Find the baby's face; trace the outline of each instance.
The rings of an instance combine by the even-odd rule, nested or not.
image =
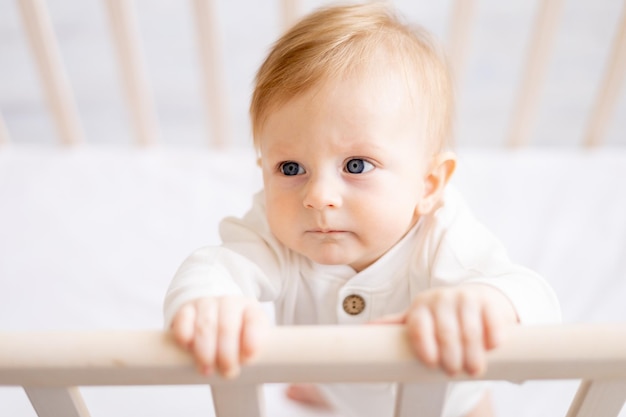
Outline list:
[[[359,271],[370,265],[400,240],[417,221],[416,207],[424,191],[428,159],[424,154],[423,130],[416,114],[416,106],[406,89],[406,79],[400,74],[379,73],[327,83],[291,100],[270,114],[259,135],[268,219],[271,230],[284,245],[320,264],[346,264]]]

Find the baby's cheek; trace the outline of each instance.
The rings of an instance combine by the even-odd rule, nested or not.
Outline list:
[[[275,237],[284,245],[291,248],[294,234],[297,232],[297,225],[293,211],[287,209],[287,205],[278,203],[267,207],[267,217],[270,230]]]

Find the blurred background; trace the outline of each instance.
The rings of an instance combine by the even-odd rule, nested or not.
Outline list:
[[[461,146],[491,146],[501,144],[506,136],[520,79],[528,52],[534,20],[541,2],[535,0],[477,0],[474,19],[468,33],[462,71],[457,78],[458,108],[456,143]],[[557,22],[557,32],[546,78],[541,90],[541,104],[530,134],[531,143],[549,146],[569,146],[581,143],[589,109],[593,102],[605,66],[624,2],[620,0],[566,0]],[[192,3],[172,0],[135,0],[149,86],[155,99],[162,144],[204,146],[211,127],[205,121]],[[50,11],[85,133],[90,143],[131,143],[128,112],[125,105],[104,5],[101,0],[51,0],[46,3]],[[251,88],[256,69],[283,28],[278,0],[247,1],[218,0],[214,2],[216,29],[221,39],[219,52],[223,58],[222,82],[226,97],[224,114],[230,124],[229,135],[235,143],[247,146],[250,142],[250,131],[247,112]],[[13,142],[21,144],[46,144],[57,140],[50,132],[54,130],[42,96],[39,78],[20,19],[17,0],[0,0],[0,109]],[[449,38],[452,0],[438,1],[397,0],[392,2],[404,17],[429,29],[444,44]],[[607,129],[606,144],[626,144],[626,89],[622,89],[614,115]],[[297,15],[329,3],[325,1],[300,0]]]

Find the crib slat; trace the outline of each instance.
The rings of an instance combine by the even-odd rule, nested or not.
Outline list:
[[[215,411],[217,417],[264,417],[265,415],[262,391],[260,386],[256,385],[233,385],[211,386],[211,389]]]
[[[210,145],[214,147],[221,147],[228,143],[230,138],[228,126],[228,104],[224,87],[223,64],[222,55],[220,51],[220,44],[215,17],[215,8],[213,0],[194,0],[193,3],[196,22],[197,41],[199,50],[199,55],[201,63],[207,110],[207,121],[211,127],[211,138]]]
[[[563,4],[563,0],[542,0],[529,48],[529,54],[522,80],[519,87],[517,101],[513,110],[508,140],[508,146],[517,147],[526,144],[533,127],[538,108],[540,91],[546,74],[549,60],[550,51],[554,43],[557,27]]]
[[[476,0],[456,0],[454,3],[449,24],[448,41],[448,51],[451,62],[452,69],[455,76],[455,80],[457,87],[460,85],[462,73],[464,72],[473,19],[475,14],[476,4]]]
[[[282,24],[283,30],[287,30],[292,24],[294,24],[298,16],[299,8],[299,2],[296,0],[282,0]]]
[[[3,117],[1,113],[0,114],[0,147],[9,143],[10,139],[8,131]]]
[[[606,71],[592,110],[585,138],[585,145],[590,147],[599,145],[604,137],[609,124],[610,118],[617,103],[620,90],[623,86],[624,79],[626,75],[626,2],[625,2],[620,22],[615,37],[611,54]]]
[[[420,417],[441,417],[447,393],[448,384],[444,383],[433,383],[429,384],[415,383],[407,383],[403,384],[399,384],[396,402],[394,417],[410,417],[415,416],[417,409]]]
[[[66,72],[63,66],[59,48],[50,17],[43,0],[20,0],[19,5],[22,18],[37,64],[47,102],[53,117],[60,140],[64,145],[74,145],[83,141],[83,134],[78,115],[77,109]]]
[[[116,49],[126,97],[131,115],[133,127],[138,144],[144,146],[156,143],[159,137],[159,132],[154,103],[147,79],[143,63],[143,55],[141,47],[134,4],[132,0],[106,0],[110,24]]]
[[[30,387],[24,389],[34,409],[39,417],[90,417],[89,412],[77,387],[61,388],[34,388]]]
[[[567,417],[617,417],[621,410],[626,400],[626,380],[615,380],[613,381],[583,381],[581,384],[568,412]]]

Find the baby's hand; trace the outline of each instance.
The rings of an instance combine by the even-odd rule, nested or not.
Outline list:
[[[269,321],[259,302],[253,299],[241,296],[224,296],[197,299],[183,305],[174,317],[171,328],[178,344],[192,352],[202,374],[210,375],[215,369],[224,376],[230,378],[237,376],[240,371],[240,365],[246,362],[259,352],[269,327]]]
[[[440,366],[450,375],[455,375],[462,371],[474,376],[482,374],[486,368],[486,352],[496,347],[502,338],[504,327],[518,322],[516,313],[510,301],[498,290],[487,285],[475,284],[468,284],[452,287],[435,288],[424,292],[416,297],[407,312],[400,315],[383,317],[373,323],[404,323],[407,327],[410,344],[416,356],[428,366]]]

